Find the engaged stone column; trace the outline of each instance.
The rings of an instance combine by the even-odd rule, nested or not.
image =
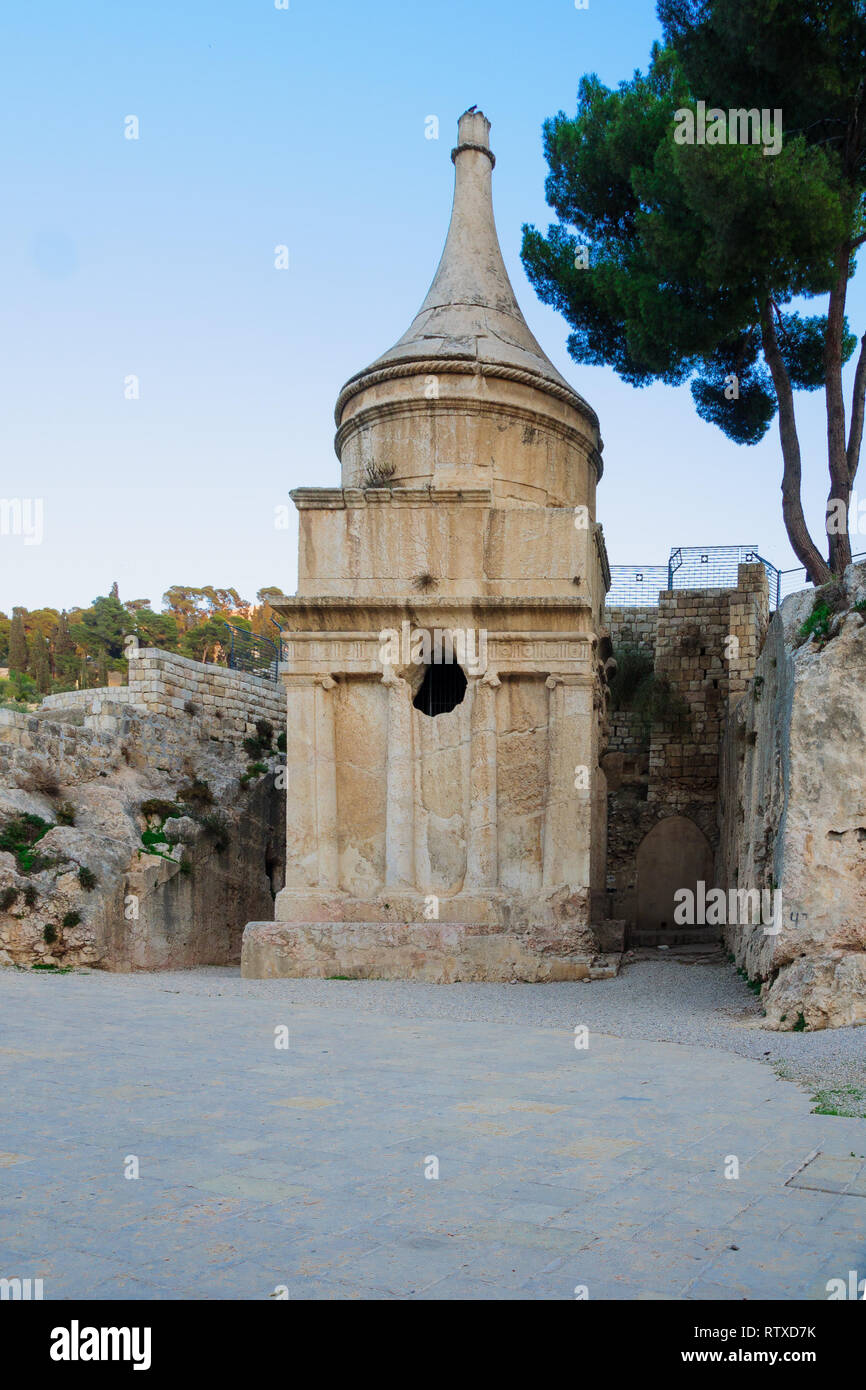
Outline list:
[[[336,680],[326,675],[315,687],[316,751],[316,802],[319,887],[336,889],[339,885],[338,835],[337,828],[337,778],[336,755],[335,700]]]
[[[545,815],[543,847],[543,887],[549,890],[565,884],[575,888],[589,887],[591,874],[592,778],[595,770],[593,688],[592,677],[579,675],[550,676],[546,682],[549,693],[548,764],[548,790]]]
[[[388,693],[388,719],[386,773],[386,855],[385,884],[389,887],[415,888],[414,817],[415,794],[412,692],[408,682],[396,675],[390,666],[386,666],[382,679]]]
[[[329,676],[287,676],[287,704],[286,889],[296,889],[312,887],[335,888],[338,882],[336,770],[333,691],[337,683]]]
[[[467,856],[466,889],[475,890],[495,887],[498,881],[497,769],[496,692],[501,683],[495,673],[489,672],[472,681],[471,735],[469,792],[470,796]]]

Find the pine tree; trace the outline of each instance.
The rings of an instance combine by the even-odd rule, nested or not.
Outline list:
[[[80,662],[78,678],[78,689],[87,689],[89,685],[87,662],[86,656],[82,656]]]
[[[114,599],[119,601],[119,592],[118,583],[115,579],[111,586],[110,593],[110,597]]]
[[[106,655],[104,650],[99,653],[97,671],[97,684],[99,688],[107,687],[108,683],[108,672]]]
[[[9,667],[11,671],[27,672],[29,663],[26,636],[23,619],[26,610],[16,606],[13,610],[9,642]]]

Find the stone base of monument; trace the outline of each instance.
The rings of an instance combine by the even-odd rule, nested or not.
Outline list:
[[[621,955],[588,951],[565,953],[546,928],[518,933],[492,930],[488,925],[447,922],[316,922],[250,922],[243,933],[241,972],[245,978],[293,978],[416,979],[430,983],[475,982],[545,982],[610,978],[618,972]]]

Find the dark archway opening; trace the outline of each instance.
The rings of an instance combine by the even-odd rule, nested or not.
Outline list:
[[[423,680],[413,702],[415,708],[430,717],[451,711],[463,700],[467,686],[467,678],[458,663],[427,664]]]

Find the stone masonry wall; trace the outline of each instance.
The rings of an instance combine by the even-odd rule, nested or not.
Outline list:
[[[286,722],[286,702],[282,685],[254,675],[192,660],[154,648],[144,648],[130,661],[127,686],[68,692],[47,696],[41,705],[44,710],[83,709],[91,726],[112,729],[120,707],[126,705],[156,714],[182,718],[192,713],[200,717],[202,733],[215,737],[252,734],[257,720],[268,719],[277,731],[284,730]]]
[[[605,612],[605,623],[609,630],[614,649],[626,646],[636,646],[647,652],[650,656],[654,655],[659,613],[658,606],[634,606],[608,607]]]
[[[717,802],[719,747],[730,698],[738,699],[751,677],[768,622],[768,590],[763,565],[740,565],[737,589],[709,590],[677,590],[661,592],[656,647],[656,676],[668,684],[671,699],[668,717],[659,720],[653,730],[649,763],[649,802],[663,802],[671,813],[697,801],[714,807]]]
[[[659,611],[658,607],[636,605],[607,608],[604,619],[614,650],[620,650],[624,647],[637,647],[654,660]],[[608,753],[623,753],[628,760],[645,756],[648,736],[639,716],[631,710],[610,711]]]
[[[659,687],[657,716],[649,732],[633,710],[611,711],[609,745],[603,764],[609,787],[607,882],[607,916],[634,925],[637,901],[637,851],[643,839],[658,822],[674,815],[686,816],[702,830],[714,851],[718,845],[719,749],[730,699],[739,699],[753,672],[768,620],[768,592],[763,565],[740,565],[737,589],[661,591],[657,608],[644,607],[609,609],[606,619],[615,649],[634,644],[654,655],[654,674]]]

